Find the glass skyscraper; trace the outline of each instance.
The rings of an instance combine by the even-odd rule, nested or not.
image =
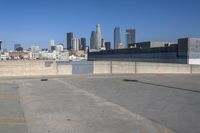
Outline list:
[[[97,24],[96,29],[96,45],[98,46],[96,46],[98,50],[101,49],[102,41],[102,36],[100,24]]]
[[[127,49],[129,46],[130,45],[135,43],[136,41],[136,36],[135,38],[136,32],[136,30],[134,29],[126,29],[126,43],[127,47],[126,45]]]
[[[81,50],[85,50],[86,46],[86,38],[81,38],[80,40],[80,44],[79,49]]]
[[[114,32],[114,49],[118,49],[121,42],[120,29],[120,27],[115,27]]]
[[[94,31],[91,32],[90,43],[90,49],[97,49],[96,44],[96,32]]]
[[[72,46],[73,34],[74,33],[71,32],[67,33],[67,48],[68,50],[72,50]]]

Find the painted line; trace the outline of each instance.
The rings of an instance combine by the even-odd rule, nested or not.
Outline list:
[[[22,126],[27,125],[23,122],[0,122],[0,125],[11,125],[18,126]]]
[[[0,119],[11,119],[20,120],[24,120],[26,119],[22,117],[12,116],[0,116]]]

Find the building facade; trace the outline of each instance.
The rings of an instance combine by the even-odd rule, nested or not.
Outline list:
[[[114,49],[118,49],[121,42],[120,28],[121,27],[115,27],[114,32]]]

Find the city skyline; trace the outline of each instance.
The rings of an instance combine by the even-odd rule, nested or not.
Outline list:
[[[100,2],[90,0],[82,1],[67,1],[61,0],[57,1],[53,0],[47,1],[31,0],[27,1],[21,0],[17,1],[11,0],[2,0],[0,7],[1,9],[0,14],[2,18],[0,22],[0,40],[3,40],[3,44],[8,49],[13,49],[13,45],[17,43],[22,44],[22,46],[26,48],[31,47],[32,44],[37,44],[44,48],[48,47],[49,40],[54,40],[58,43],[62,43],[66,46],[66,32],[73,32],[78,37],[84,37],[89,40],[92,29],[94,29],[94,25],[101,24],[102,36],[106,41],[110,41],[113,47],[114,42],[113,37],[113,33],[114,27],[119,26],[122,30],[121,37],[124,44],[126,41],[124,36],[126,28],[133,28],[137,30],[137,42],[150,40],[173,41],[180,37],[200,37],[200,25],[199,27],[200,20],[198,16],[199,12],[198,6],[200,2],[195,0],[191,1],[187,0],[167,1],[160,1],[156,0],[150,1],[129,0],[119,1],[110,0],[110,1],[103,0]],[[77,11],[71,10],[78,5],[81,5]],[[89,45],[89,41],[87,41],[87,45]]]

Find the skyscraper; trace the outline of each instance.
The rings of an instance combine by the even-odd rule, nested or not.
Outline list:
[[[114,49],[118,49],[121,42],[120,29],[120,27],[115,27],[114,32]]]
[[[50,44],[49,42],[50,47],[53,46],[55,46],[55,40],[50,40]]]
[[[72,50],[75,51],[79,51],[79,49],[80,39],[76,38],[73,38],[72,41]]]
[[[2,40],[0,40],[0,53],[2,50]]]
[[[126,29],[126,46],[128,49],[128,46],[135,43],[136,42],[136,38],[135,40],[136,36],[135,38],[136,34],[136,30],[134,29]]]
[[[86,46],[86,38],[81,38],[80,41],[80,45],[79,49],[81,50],[85,50]]]
[[[71,32],[67,33],[67,49],[70,50],[72,49],[72,44],[73,34],[74,33]]]
[[[96,45],[96,32],[94,31],[91,32],[90,43],[90,49],[96,49],[97,48]]]
[[[105,42],[105,48],[106,50],[110,50],[111,48],[111,42]]]
[[[97,49],[99,50],[101,48],[102,42],[102,36],[100,24],[97,24],[96,29],[96,41]]]

